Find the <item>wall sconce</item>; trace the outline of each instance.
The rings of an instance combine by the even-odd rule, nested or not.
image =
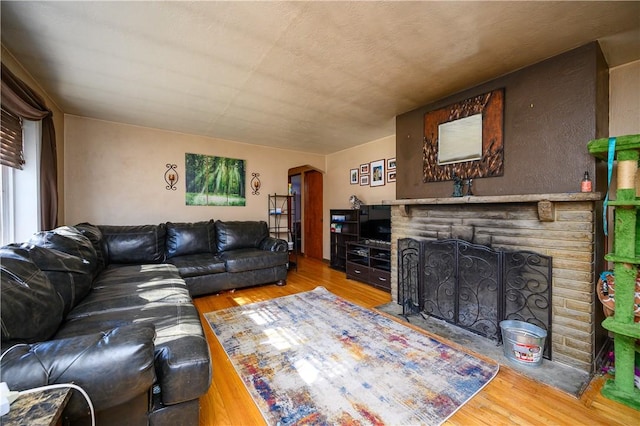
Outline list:
[[[252,190],[252,194],[255,195],[259,195],[259,190],[261,187],[261,182],[259,178],[260,174],[258,173],[252,173],[252,178],[250,182]]]
[[[178,165],[174,164],[166,163],[167,170],[165,171],[164,178],[165,182],[167,183],[166,190],[177,190],[176,185],[179,179],[179,177],[176,169]]]

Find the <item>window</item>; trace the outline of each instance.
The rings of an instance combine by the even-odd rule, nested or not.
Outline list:
[[[5,245],[11,242],[15,241],[14,222],[14,214],[15,210],[13,196],[14,192],[13,188],[14,186],[13,179],[15,169],[4,165],[0,165],[0,182],[2,189],[2,195],[0,198],[0,245]]]
[[[23,153],[24,161],[21,169],[7,166],[3,163],[0,167],[1,171],[0,176],[2,191],[0,199],[0,243],[4,245],[13,242],[20,242],[28,240],[33,233],[39,230],[41,213],[40,204],[40,181],[39,177],[41,140],[41,122],[24,120],[22,124]]]
[[[0,140],[0,164],[18,169],[22,169],[22,165],[24,164],[23,151],[22,123],[20,118],[12,113],[2,108],[1,113]]]

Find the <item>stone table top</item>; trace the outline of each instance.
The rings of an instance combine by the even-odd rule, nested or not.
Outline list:
[[[61,388],[57,389],[43,390],[30,393],[21,394],[11,405],[9,413],[0,418],[0,423],[4,426],[22,425],[37,426],[48,426],[57,424],[66,405],[71,395],[71,388]]]

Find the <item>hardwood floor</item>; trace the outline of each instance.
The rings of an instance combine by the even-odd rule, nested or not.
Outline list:
[[[208,393],[201,398],[200,426],[219,425],[265,425],[263,418],[229,360],[201,314],[207,312],[310,290],[318,286],[323,286],[333,293],[362,306],[371,308],[392,300],[389,294],[352,280],[347,280],[344,273],[329,268],[325,263],[308,258],[299,259],[298,271],[290,271],[287,285],[282,287],[272,285],[262,286],[196,298],[195,304],[201,315],[213,360],[213,381]],[[444,425],[508,425],[640,425],[640,412],[623,405],[604,398],[599,391],[604,381],[602,377],[595,378],[580,399],[522,376],[507,366],[501,365],[497,377],[450,418]]]

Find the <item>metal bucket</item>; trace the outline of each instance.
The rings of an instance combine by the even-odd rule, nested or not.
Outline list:
[[[514,320],[505,320],[500,322],[503,344],[503,349],[505,357],[518,363],[535,366],[539,366],[542,361],[544,349],[544,345],[547,335],[547,331],[537,326],[526,322]]]

